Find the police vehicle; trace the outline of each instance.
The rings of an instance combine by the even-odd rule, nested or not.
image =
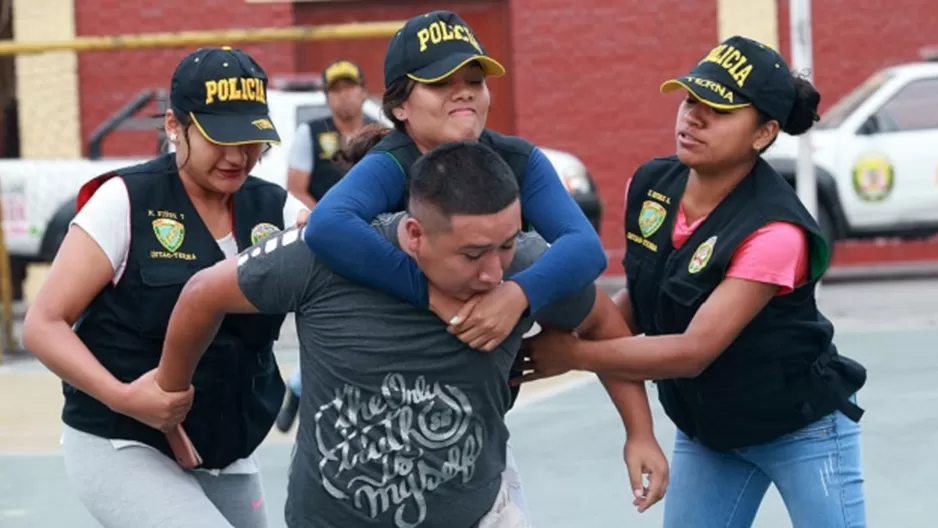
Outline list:
[[[885,68],[874,73],[824,113],[811,134],[812,154],[817,179],[818,219],[826,235],[832,240],[883,237],[912,238],[938,234],[938,48],[922,50],[924,61]],[[798,152],[798,139],[783,134],[764,156],[793,186]]]

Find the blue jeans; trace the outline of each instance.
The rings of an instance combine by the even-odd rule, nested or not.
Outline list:
[[[300,396],[302,388],[301,379],[301,372],[298,366],[288,379],[287,384],[288,387],[295,395]]]
[[[763,444],[724,452],[714,452],[678,430],[671,465],[671,477],[664,508],[664,528],[685,528],[692,525],[707,528],[750,528],[770,483],[776,486],[787,508],[794,528],[860,528],[866,526],[859,425],[838,412],[828,416],[795,432]]]

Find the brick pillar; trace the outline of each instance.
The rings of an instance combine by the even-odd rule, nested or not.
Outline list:
[[[734,35],[739,35],[751,38],[777,50],[779,49],[779,31],[778,8],[777,0],[717,0],[718,8],[718,32],[720,41]]]
[[[24,159],[76,158],[81,156],[79,117],[77,58],[75,52],[57,52],[32,55],[20,55],[16,57],[16,76],[19,110],[21,153]],[[13,0],[14,26],[15,41],[31,41],[68,40],[75,38],[74,9],[74,0]]]

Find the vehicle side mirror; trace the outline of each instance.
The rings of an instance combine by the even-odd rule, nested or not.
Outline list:
[[[869,117],[858,130],[858,135],[872,135],[878,133],[880,130],[880,125],[879,120],[875,114]]]

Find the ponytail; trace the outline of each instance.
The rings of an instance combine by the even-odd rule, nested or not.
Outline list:
[[[369,124],[364,127],[350,140],[346,146],[340,149],[333,155],[332,160],[348,170],[359,161],[392,130],[379,124]]]

